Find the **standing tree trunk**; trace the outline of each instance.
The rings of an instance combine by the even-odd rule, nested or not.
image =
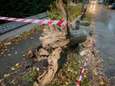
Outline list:
[[[69,22],[68,18],[69,14],[68,16],[68,6],[69,0],[59,0],[57,4],[56,5],[58,9],[60,9],[61,12],[63,16],[67,23],[66,27],[67,29],[67,36],[69,39],[70,33],[69,27],[68,24],[68,20]]]

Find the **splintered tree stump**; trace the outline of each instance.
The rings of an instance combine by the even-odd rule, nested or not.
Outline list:
[[[58,66],[58,60],[62,57],[60,56],[63,49],[67,47],[67,45],[69,42],[69,41],[66,36],[67,33],[63,31],[64,32],[58,32],[60,31],[55,32],[46,30],[43,30],[42,36],[40,38],[41,43],[42,47],[35,53],[37,53],[36,56],[40,61],[39,57],[40,58],[47,58],[48,63],[48,67],[47,70],[46,70],[39,76],[38,76],[37,80],[34,84],[34,86],[45,86],[51,82],[51,81],[54,77],[56,72],[57,72]]]
[[[36,53],[38,54],[35,54],[38,59],[41,60],[44,58],[47,59],[48,63],[48,67],[47,70],[46,70],[39,76],[38,76],[37,80],[34,84],[34,86],[45,86],[49,84],[52,80],[54,78],[56,71],[57,73],[58,65],[58,60],[62,57],[60,56],[63,51],[63,49],[67,47],[68,44],[74,44],[85,41],[86,40],[86,36],[85,32],[80,31],[78,30],[74,30],[70,36],[70,39],[67,39],[66,34],[68,33],[64,32],[52,32],[51,30],[51,32],[47,30],[44,30],[44,31],[41,37],[40,38],[41,42],[41,46],[39,50],[38,49]]]
[[[73,30],[73,32],[71,31],[70,39],[67,39],[66,34],[68,33],[64,32],[52,32],[51,30],[51,32],[47,30],[44,30],[44,31],[41,37],[40,38],[42,47],[35,53],[37,53],[36,56],[39,60],[42,60],[38,58],[43,58],[47,59],[48,63],[48,67],[47,70],[45,70],[39,77],[38,75],[37,82],[34,83],[34,86],[45,86],[51,82],[54,77],[56,72],[58,68],[58,60],[62,57],[60,56],[62,51],[64,51],[62,50],[68,46],[66,45],[71,45],[72,43],[72,45],[77,43],[84,42],[86,39],[86,33],[81,31],[82,30]]]
[[[56,72],[58,68],[58,60],[62,57],[60,56],[62,51],[64,51],[62,50],[68,46],[66,45],[71,45],[72,43],[72,45],[77,43],[84,42],[86,39],[86,32],[84,32],[80,30],[75,30],[71,31],[70,39],[67,39],[67,33],[63,31],[63,32],[56,31],[58,32],[48,31],[47,29],[45,30],[44,30],[41,37],[40,36],[41,46],[37,51],[36,53],[38,54],[35,54],[38,59],[41,60],[43,59],[41,58],[43,58],[47,59],[48,63],[48,67],[47,70],[46,70],[39,76],[38,76],[37,80],[34,84],[34,86],[45,86],[51,82],[54,77]]]

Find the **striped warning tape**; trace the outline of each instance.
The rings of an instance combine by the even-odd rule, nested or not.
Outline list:
[[[48,28],[54,31],[60,31],[65,30],[65,27],[67,23],[66,22],[63,17],[61,20],[45,19],[32,19],[20,18],[6,17],[1,17],[0,15],[0,20],[12,21],[17,22],[30,23],[32,23],[40,25],[47,25],[50,27]]]
[[[20,18],[6,17],[4,17],[0,16],[0,20],[12,21],[19,22],[30,23],[34,23],[40,25],[45,25],[49,23],[52,25],[55,25],[53,24],[60,26],[61,28],[61,25],[65,25],[66,23],[66,21],[62,18],[61,20],[57,20],[45,19],[32,19]]]
[[[87,65],[88,58],[87,60],[86,58],[85,64],[84,62],[82,69],[81,67],[80,75],[78,80],[76,80],[76,86],[81,86],[81,81],[83,80],[83,76],[85,72]]]

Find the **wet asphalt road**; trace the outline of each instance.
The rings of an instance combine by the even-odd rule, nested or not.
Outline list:
[[[95,26],[96,36],[96,46],[97,48],[100,52],[103,58],[104,62],[104,66],[105,72],[108,77],[115,77],[115,10],[112,10],[107,8],[103,5],[98,5],[97,4],[96,9],[94,13],[94,20],[95,24],[94,28]]]
[[[36,33],[34,34],[30,37],[24,40],[17,44],[15,44],[11,46],[8,47],[8,51],[6,52],[4,53],[6,54],[0,55],[0,78],[3,78],[4,74],[10,73],[8,72],[10,71],[12,66],[13,66],[17,63],[21,62],[23,60],[24,56],[23,55],[30,49],[38,47],[40,44],[40,40],[39,39],[40,33]]]

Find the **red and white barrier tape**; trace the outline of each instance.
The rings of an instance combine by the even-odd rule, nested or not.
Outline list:
[[[80,79],[76,80],[76,86],[81,86],[81,81],[83,80],[83,76],[85,72],[87,64],[88,59],[86,59],[86,61],[81,69],[79,78]]]
[[[6,17],[4,17],[0,16],[0,20],[13,21],[17,22],[30,23],[34,23],[40,25],[44,25],[49,23],[49,21],[51,25],[55,24],[59,26],[64,25],[66,24],[66,20],[65,22],[63,18],[61,20],[57,20],[43,19],[32,19],[20,18]]]

